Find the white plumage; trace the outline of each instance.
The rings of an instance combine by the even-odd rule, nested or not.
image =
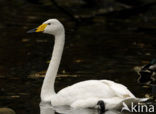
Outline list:
[[[53,96],[51,101],[53,106],[66,105],[70,105],[71,107],[78,108],[96,107],[97,102],[100,100],[105,100],[103,101],[107,104],[111,104],[117,103],[117,104],[123,100],[127,98],[135,98],[135,96],[124,86],[120,84],[116,83],[112,82],[114,81],[104,80],[88,80],[90,81],[85,81],[77,83],[71,86],[65,88],[61,90],[54,96]],[[58,101],[59,98],[59,103]],[[115,100],[112,100],[113,99]]]
[[[116,109],[121,103],[122,102],[131,99],[133,99],[133,101],[141,101],[142,99],[137,98],[127,89],[124,85],[116,83],[112,81],[106,80],[93,80],[83,81],[70,86],[65,88],[61,90],[56,94],[54,88],[54,84],[57,73],[59,66],[64,46],[65,38],[65,33],[63,25],[56,19],[49,19],[49,20],[45,22],[34,31],[37,32],[41,32],[53,35],[55,36],[55,42],[52,57],[42,86],[41,95],[41,101],[44,102],[51,102],[52,106],[56,106],[67,105],[73,108],[95,108],[97,107],[97,103],[99,100],[103,100],[105,104],[106,109]],[[143,99],[143,100],[147,100],[145,99]],[[28,31],[31,32],[33,31]]]

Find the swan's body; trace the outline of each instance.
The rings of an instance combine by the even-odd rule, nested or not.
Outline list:
[[[71,107],[78,108],[96,107],[96,105],[99,100],[103,100],[106,104],[106,108],[107,110],[109,104],[112,105],[117,103],[117,104],[123,100],[127,98],[135,98],[135,96],[124,86],[120,84],[115,83],[111,81],[105,80],[88,80],[90,81],[85,81],[77,83],[71,86],[65,88],[61,90],[55,95],[52,98],[51,102],[53,106],[66,105],[70,105]],[[58,101],[59,98],[59,103]]]
[[[68,105],[74,108],[89,108],[87,107],[95,108],[99,100],[103,100],[105,104],[106,109],[112,109],[117,107],[121,102],[126,100],[129,99],[134,99],[137,101],[141,100],[137,98],[124,86],[124,85],[116,83],[112,81],[106,80],[92,80],[80,82],[65,88],[61,90],[56,94],[54,88],[54,84],[57,73],[59,66],[64,46],[65,38],[65,34],[63,25],[57,20],[55,19],[50,19],[37,28],[30,31],[28,32],[41,32],[50,34],[55,36],[55,43],[51,60],[44,80],[41,91],[41,101],[44,102],[51,102],[52,106],[55,106]]]

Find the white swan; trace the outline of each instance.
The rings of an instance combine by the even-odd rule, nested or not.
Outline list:
[[[117,108],[115,107],[122,103],[121,102],[126,100],[128,99],[132,99],[136,101],[147,100],[145,99],[140,99],[135,97],[124,85],[108,80],[93,80],[83,81],[75,84],[71,86],[65,88],[61,90],[57,93],[55,93],[54,86],[55,79],[57,74],[62,54],[64,46],[65,40],[65,31],[63,25],[56,19],[50,19],[46,21],[41,25],[35,29],[28,31],[29,33],[34,32],[41,32],[56,36],[55,37],[55,42],[51,60],[44,80],[43,83],[41,91],[41,101],[44,102],[51,102],[52,106],[56,106],[67,105],[74,108],[87,108],[89,107],[94,108],[97,106],[97,102],[100,100],[104,101],[106,109],[110,109]]]

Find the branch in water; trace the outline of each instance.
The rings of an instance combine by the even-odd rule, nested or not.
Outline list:
[[[60,10],[71,18],[71,20],[73,20],[77,25],[81,23],[81,24],[83,23],[90,22],[94,19],[93,18],[100,16],[104,16],[117,17],[127,18],[128,17],[137,15],[146,11],[151,7],[154,5],[156,5],[156,2],[151,3],[143,5],[130,7],[127,7],[127,4],[125,8],[125,5],[124,8],[119,10],[115,10],[111,11],[112,10],[105,12],[96,12],[95,14],[88,16],[84,16],[86,17],[79,16],[75,17],[74,14],[71,13],[64,8],[59,5],[56,1],[57,0],[51,0],[52,3]]]

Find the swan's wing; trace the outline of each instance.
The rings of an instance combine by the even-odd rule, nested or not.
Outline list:
[[[115,97],[126,98],[131,97],[135,98],[135,97],[124,85],[116,83],[112,81],[108,80],[88,80],[90,81],[85,81],[77,83],[71,86],[65,88],[61,90],[56,94],[59,96],[63,96],[63,100],[64,98],[64,97],[70,101],[70,100],[75,101],[77,99],[85,99],[89,97],[91,98],[95,97],[100,98],[104,98]]]
[[[79,108],[77,109],[82,108],[93,108],[98,104],[96,103],[100,100],[97,98],[88,98],[86,99],[81,99],[77,100],[71,104],[71,107],[75,109],[76,109]]]
[[[88,107],[91,107],[97,103],[98,101],[98,100],[110,98],[115,97],[121,98],[122,100],[126,98],[131,97],[135,98],[135,96],[124,86],[120,84],[116,83],[112,81],[106,80],[87,80],[89,81],[85,81],[77,83],[71,86],[65,88],[61,90],[52,98],[52,102],[51,102],[53,106],[64,105],[71,105],[75,102],[78,101],[80,101],[75,104],[78,105],[80,104],[82,106],[83,103],[82,102],[87,99],[90,98],[99,99],[94,101],[97,101],[93,103],[94,100],[89,100],[84,102],[88,102],[88,104],[93,105]],[[86,104],[85,103],[83,107],[85,107]],[[59,102],[58,100],[59,98]]]
[[[86,99],[91,98],[109,98],[117,96],[111,88],[106,84],[105,84],[98,80],[90,80],[86,81],[80,82],[65,88],[59,91],[52,99],[52,105],[55,106],[62,105],[62,104],[66,105],[70,105],[74,102],[78,100]],[[59,102],[58,100],[59,98]]]
[[[130,97],[135,98],[135,97],[127,88],[127,87],[121,84],[113,82],[114,81],[106,80],[101,80],[101,82],[103,82],[105,84],[109,85],[109,86],[114,92],[117,96],[122,98],[126,98]]]
[[[105,106],[106,109],[111,110],[109,109],[113,109],[124,99],[117,97],[114,97],[110,98],[92,98],[84,99],[80,99],[72,103],[71,107],[75,109],[84,108],[97,108],[97,104],[99,100],[102,100],[104,102]]]
[[[85,99],[89,97],[91,98],[94,97],[114,97],[114,93],[107,84],[103,84],[101,81],[97,80],[87,80],[89,81],[84,81],[74,84],[63,89],[58,92],[57,95],[65,96],[67,97],[69,96],[71,100],[73,98],[71,97],[76,97],[80,98],[81,96],[81,100],[83,98]]]

